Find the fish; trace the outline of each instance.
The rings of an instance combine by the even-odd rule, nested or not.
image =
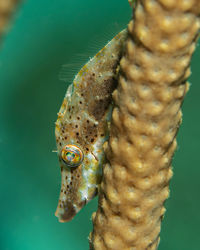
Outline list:
[[[102,167],[105,161],[105,155],[103,149],[103,144],[108,140],[109,134],[109,123],[111,118],[112,106],[112,93],[117,85],[117,79],[118,65],[123,52],[123,45],[127,35],[127,30],[125,29],[119,33],[104,47],[92,58],[84,65],[69,86],[65,95],[63,102],[59,111],[57,120],[55,124],[55,132],[57,151],[61,172],[61,189],[57,208],[55,214],[58,218],[60,222],[65,222],[69,221],[91,200],[97,195],[102,176]]]

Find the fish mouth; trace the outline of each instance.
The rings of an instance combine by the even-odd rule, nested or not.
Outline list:
[[[58,217],[59,222],[67,222],[73,219],[73,218],[76,214],[77,212],[75,206],[70,202],[65,202],[64,204],[60,203],[57,208],[55,214],[56,217]]]
[[[86,202],[84,201],[79,204],[79,206],[74,205],[72,202],[67,201],[63,203],[61,202],[59,202],[58,206],[55,213],[55,216],[58,217],[59,222],[66,222],[71,221],[74,217],[85,204]]]

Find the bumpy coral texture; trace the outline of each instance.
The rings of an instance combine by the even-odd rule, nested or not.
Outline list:
[[[19,0],[0,0],[0,36],[2,36],[2,34],[5,30],[8,22],[10,18],[12,13],[16,7],[17,3],[18,5]]]
[[[108,161],[104,167],[98,209],[93,215],[94,229],[90,236],[91,249],[100,250],[108,249],[123,250],[157,249],[159,242],[159,237],[162,219],[165,212],[164,201],[169,197],[169,181],[172,176],[171,162],[176,146],[176,136],[181,120],[182,114],[180,108],[188,88],[187,78],[190,74],[189,66],[192,54],[195,48],[199,26],[200,0],[188,0],[141,0],[136,2],[134,13],[134,20],[129,23],[129,36],[127,41],[125,54],[120,63],[119,85],[113,94],[115,105],[112,115],[111,129],[109,141],[104,147]]]

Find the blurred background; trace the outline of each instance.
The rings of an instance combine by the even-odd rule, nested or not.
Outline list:
[[[68,85],[83,64],[110,40],[117,33],[125,27],[131,17],[131,11],[127,0],[94,1],[52,0],[28,0],[20,5],[4,38],[0,53],[0,165],[1,169],[0,180],[0,222],[0,250],[64,250],[88,250],[88,234],[92,230],[91,213],[97,209],[97,198],[89,203],[70,223],[59,223],[54,214],[57,204],[60,188],[60,170],[56,154],[51,151],[55,149],[54,123]],[[190,79],[192,85],[183,105],[183,122],[178,135],[178,149],[173,160],[174,176],[171,182],[171,195],[166,203],[167,211],[162,225],[161,240],[159,250],[195,250],[199,248],[200,201],[199,197],[200,185],[199,179],[200,173],[200,97],[200,71],[200,49],[198,46],[192,60],[192,75]]]

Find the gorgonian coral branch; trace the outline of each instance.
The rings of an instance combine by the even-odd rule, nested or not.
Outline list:
[[[17,5],[20,1],[18,0],[0,0],[0,35],[1,37],[4,32],[11,17],[11,15],[15,9]]]
[[[163,205],[169,194],[169,181],[172,176],[171,162],[176,146],[176,135],[182,118],[181,105],[188,88],[187,78],[190,74],[190,60],[195,48],[199,28],[200,0],[138,0],[133,10],[134,16],[128,27],[129,35],[127,40],[125,53],[120,63],[120,71],[117,89],[113,92],[113,97],[115,106],[113,110],[109,140],[104,147],[108,161],[103,170],[103,179],[100,192],[98,210],[93,216],[94,229],[90,237],[91,249],[112,249],[157,249],[161,224],[165,209]]]

